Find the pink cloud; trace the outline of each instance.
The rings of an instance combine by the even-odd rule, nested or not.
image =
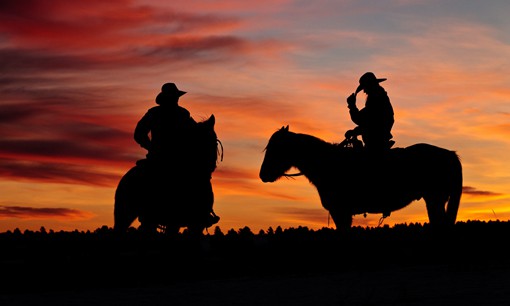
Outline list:
[[[273,56],[288,48],[286,43],[269,39],[251,39],[234,34],[234,30],[240,26],[241,20],[221,14],[188,13],[171,9],[138,4],[133,1],[116,0],[106,3],[99,1],[92,1],[85,4],[76,4],[58,0],[50,2],[33,0],[26,2],[6,1],[0,11],[0,29],[4,34],[4,40],[0,45],[0,61],[4,74],[10,77],[6,80],[19,81],[27,80],[27,76],[44,74],[47,81],[48,72],[63,72],[107,71],[118,70],[127,71],[136,67],[144,68],[164,65],[174,65],[173,70],[180,65],[187,69],[209,63],[215,64],[219,61],[230,62],[241,61],[246,54]],[[59,76],[52,73],[51,78]]]
[[[130,0],[115,0],[106,2],[94,0],[83,3],[74,3],[58,0],[51,2],[36,0],[22,2],[14,1],[5,1],[0,11],[0,29],[7,33],[10,40],[27,47],[50,47],[65,50],[72,50],[76,51],[100,48],[108,49],[120,45],[127,46],[146,45],[173,34],[215,28],[228,28],[235,27],[237,22],[231,18],[176,12],[168,9],[164,10],[148,5],[141,6]]]

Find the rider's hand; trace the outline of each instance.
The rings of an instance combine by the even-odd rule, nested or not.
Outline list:
[[[347,103],[349,107],[354,107],[356,102],[356,96],[353,92],[347,99]]]

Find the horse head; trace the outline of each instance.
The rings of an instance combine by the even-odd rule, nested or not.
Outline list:
[[[194,155],[199,169],[204,169],[209,175],[215,170],[217,166],[218,156],[220,153],[218,146],[222,142],[220,142],[214,129],[215,123],[215,116],[211,115],[208,119],[197,123],[197,127],[195,135],[195,143],[193,155]]]
[[[293,133],[289,131],[289,125],[283,127],[274,133],[270,138],[265,150],[265,154],[259,175],[260,179],[264,182],[273,182],[285,175],[285,172],[289,170],[292,166],[291,160],[288,155],[288,152],[290,144],[289,139]]]

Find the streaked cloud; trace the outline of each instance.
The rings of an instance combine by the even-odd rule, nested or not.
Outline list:
[[[89,219],[94,215],[91,213],[74,209],[62,208],[35,208],[31,207],[11,206],[0,206],[0,219],[10,218],[31,219],[57,219],[74,220]]]
[[[61,183],[112,187],[116,185],[121,177],[117,174],[102,172],[95,167],[94,168],[58,162],[45,162],[16,160],[0,159],[0,177],[4,179],[16,181],[29,181],[37,183]]]
[[[462,190],[463,194],[473,196],[490,197],[503,195],[500,193],[489,191],[483,190],[479,190],[474,187],[468,186],[464,186]]]
[[[286,207],[282,207],[278,208],[275,208],[270,211],[280,215],[280,218],[285,219],[290,219],[296,222],[308,222],[316,224],[323,224],[327,221],[328,217],[328,213],[325,209],[321,208],[308,208]]]

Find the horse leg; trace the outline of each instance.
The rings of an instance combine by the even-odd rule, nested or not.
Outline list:
[[[352,215],[349,213],[336,210],[329,210],[329,212],[332,218],[334,223],[337,230],[338,231],[342,233],[346,233],[351,229],[352,223]]]
[[[116,201],[114,205],[114,232],[126,232],[131,224],[134,222],[137,217],[137,213],[132,209],[130,209],[129,205],[124,202]]]
[[[176,225],[171,225],[167,224],[165,228],[165,235],[170,236],[174,236],[178,234],[180,229],[180,226]]]
[[[199,236],[203,235],[204,227],[202,226],[189,226],[188,228],[188,232],[191,236],[195,237],[199,237]]]
[[[135,221],[136,217],[137,216],[120,216],[116,215],[115,218],[113,230],[118,233],[123,233],[127,231],[130,225]]]
[[[446,213],[445,209],[446,201],[443,197],[437,196],[424,196],[424,198],[426,205],[429,222],[432,228],[443,228],[446,224]]]
[[[138,229],[143,233],[146,234],[153,234],[157,233],[158,223],[152,220],[151,218],[143,217],[140,216],[138,219],[140,223],[140,225]]]

